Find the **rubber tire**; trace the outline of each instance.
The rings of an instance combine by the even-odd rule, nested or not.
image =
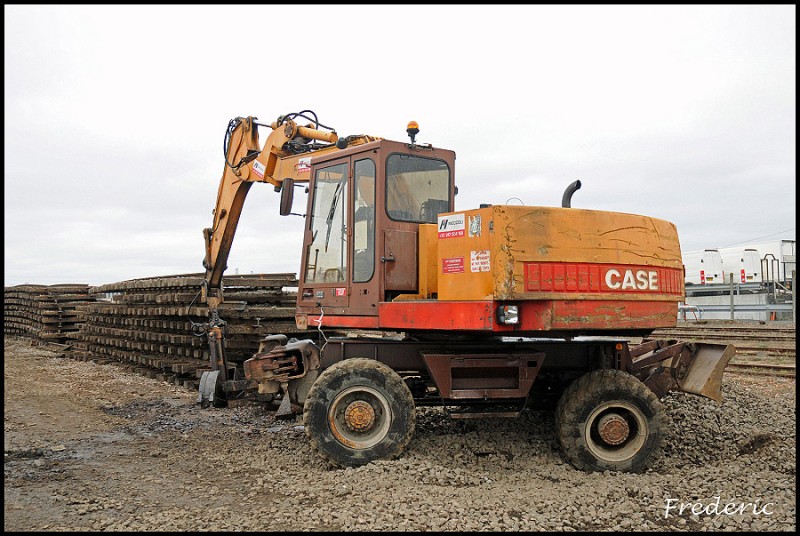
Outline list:
[[[587,472],[611,470],[636,473],[644,470],[654,461],[661,450],[666,422],[663,406],[654,393],[638,379],[627,373],[616,370],[596,370],[583,375],[571,383],[563,393],[557,405],[555,417],[557,435],[566,459],[576,468]],[[604,405],[620,403],[624,413],[629,410],[644,426],[644,439],[640,446],[630,446],[631,454],[624,459],[614,459],[597,454],[598,448],[592,449],[587,443],[586,432],[594,412]]]
[[[305,432],[313,448],[334,465],[343,467],[364,465],[374,460],[395,458],[401,454],[410,441],[414,433],[416,413],[413,397],[408,387],[398,374],[388,366],[372,359],[362,358],[350,358],[337,363],[322,372],[310,389],[304,405],[303,419]],[[355,387],[366,387],[377,392],[386,400],[391,417],[388,429],[377,444],[364,449],[354,449],[339,441],[331,430],[328,420],[328,412],[338,395],[346,390]]]

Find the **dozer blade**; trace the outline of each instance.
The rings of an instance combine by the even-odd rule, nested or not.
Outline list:
[[[652,340],[630,349],[632,361],[628,371],[643,382],[660,398],[672,391],[681,391],[707,397],[718,402],[722,400],[721,384],[724,371],[730,361],[735,354],[735,347],[731,345],[704,343]]]
[[[701,343],[695,343],[695,352],[690,363],[684,379],[678,381],[681,391],[708,397],[718,402],[722,400],[721,384],[724,371],[729,362],[735,354],[735,347],[731,345],[724,345]]]

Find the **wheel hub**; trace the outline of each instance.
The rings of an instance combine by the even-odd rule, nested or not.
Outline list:
[[[360,432],[364,432],[372,428],[375,422],[375,412],[372,406],[364,401],[358,400],[349,404],[345,411],[345,424],[353,431]]]
[[[616,413],[609,413],[600,418],[598,422],[597,429],[601,439],[607,444],[615,446],[622,444],[629,436],[630,432],[630,428],[626,420]]]

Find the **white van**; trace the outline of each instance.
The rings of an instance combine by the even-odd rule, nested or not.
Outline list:
[[[749,247],[745,248],[741,247],[723,248],[718,249],[721,255],[724,271],[729,274],[734,273],[734,282],[739,283],[756,283],[761,282],[761,256],[759,251],[755,248]],[[728,282],[727,279],[723,282]]]
[[[702,251],[690,252],[682,254],[685,273],[685,285],[696,285],[719,284],[725,283],[725,273],[723,269],[723,261],[720,252],[716,249],[707,249]]]

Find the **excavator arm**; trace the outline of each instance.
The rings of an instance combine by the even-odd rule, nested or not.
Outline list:
[[[254,182],[272,183],[276,192],[281,191],[287,178],[291,184],[310,181],[310,157],[328,153],[379,139],[371,136],[358,135],[340,139],[334,130],[324,131],[314,125],[300,126],[293,119],[298,116],[306,117],[300,113],[280,117],[270,124],[261,123],[254,117],[238,117],[230,121],[225,140],[225,166],[219,186],[212,227],[203,230],[205,242],[205,258],[203,264],[206,271],[204,297],[210,308],[215,308],[222,300],[222,279],[246,195]],[[258,126],[269,126],[272,130],[263,147],[259,145]]]
[[[262,123],[255,117],[238,117],[230,121],[226,131],[224,144],[225,164],[218,191],[212,226],[204,229],[205,253],[203,264],[206,271],[201,295],[209,310],[209,321],[204,330],[208,336],[213,377],[204,378],[205,392],[201,387],[200,402],[213,401],[213,392],[218,381],[228,381],[228,367],[224,354],[223,321],[218,317],[218,306],[223,302],[223,285],[222,280],[245,199],[252,184],[258,182],[272,184],[276,192],[293,187],[294,182],[308,182],[310,178],[310,161],[313,157],[380,139],[372,136],[358,135],[340,139],[334,130],[319,123],[313,111],[306,110],[282,116],[272,123]],[[258,130],[259,126],[272,128],[262,148],[259,142]],[[309,119],[312,123],[301,127],[296,121],[299,118]]]
[[[205,257],[203,264],[206,270],[204,296],[210,307],[215,308],[221,301],[222,279],[246,195],[254,182],[270,183],[280,192],[284,179],[289,178],[299,182],[307,182],[309,178],[308,162],[312,152],[322,153],[337,150],[334,144],[339,138],[334,131],[326,132],[308,127],[300,127],[291,119],[282,118],[268,126],[273,128],[262,149],[259,143],[258,126],[266,126],[253,117],[238,117],[229,123],[225,141],[225,165],[219,185],[212,227],[204,229]],[[309,140],[320,140],[329,143],[323,146],[312,144]]]

